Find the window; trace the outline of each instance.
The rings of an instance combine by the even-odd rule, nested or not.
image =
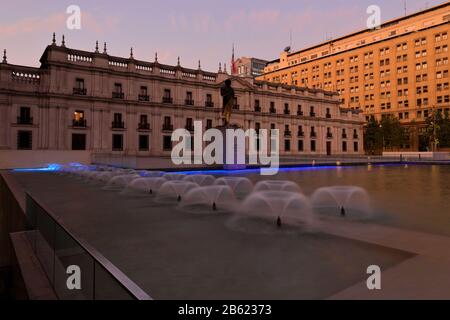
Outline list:
[[[171,96],[171,90],[169,89],[164,89],[163,98],[163,103],[172,103],[173,101],[172,97]]]
[[[358,142],[356,140],[353,144],[354,150],[354,152],[358,152],[359,148]]]
[[[187,93],[186,91],[186,95],[185,104],[188,105],[193,105],[194,103],[193,99],[193,95],[192,92],[188,91]]]
[[[316,151],[316,142],[315,140],[311,140],[310,143],[310,148],[311,150],[309,151],[314,152]]]
[[[348,142],[344,141],[342,143],[342,150],[343,152],[347,152],[347,143]]]
[[[300,152],[304,151],[304,145],[303,140],[298,140],[298,151]]]
[[[213,107],[214,105],[212,99],[212,95],[210,94],[206,94],[206,98],[205,105],[207,107]]]
[[[142,151],[148,151],[149,149],[149,136],[147,135],[139,135],[139,150]]]
[[[112,137],[112,147],[113,151],[122,151],[123,149],[123,135],[121,134],[113,134]]]
[[[75,87],[73,89],[73,93],[75,94],[82,95],[86,95],[86,91],[85,86],[84,79],[80,78],[77,78],[75,81]]]
[[[76,110],[75,112],[74,110],[72,125],[75,127],[86,127],[86,122],[84,114],[84,111],[80,110]]]
[[[285,151],[288,152],[292,151],[291,150],[290,144],[290,140],[286,139],[284,142]]]
[[[211,119],[207,119],[206,122],[206,129],[208,129],[212,128],[212,120]]]
[[[31,124],[33,123],[33,119],[31,116],[31,109],[28,107],[20,107],[19,111],[19,115],[17,121],[18,124]]]
[[[172,149],[172,145],[171,136],[163,136],[163,150],[166,151],[171,151]]]
[[[119,93],[123,92],[122,91],[122,84],[118,83],[115,83],[114,86],[114,92]]]
[[[32,148],[32,131],[29,131],[19,130],[17,134],[17,149],[20,150],[31,150]]]
[[[72,134],[72,150],[86,150],[86,135],[84,134]]]

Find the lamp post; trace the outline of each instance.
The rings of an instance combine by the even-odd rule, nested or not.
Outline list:
[[[385,148],[385,144],[384,133],[382,124],[380,124],[379,127],[381,129],[382,139],[382,155],[383,153]]]

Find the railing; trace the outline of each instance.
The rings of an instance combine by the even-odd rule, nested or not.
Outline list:
[[[141,300],[151,300],[150,296],[146,293],[113,264],[85,241],[76,236],[60,222],[56,214],[29,194],[26,194],[26,217],[31,230],[27,234],[33,250],[40,262],[54,291],[59,299],[105,300],[109,299],[118,300],[134,299]],[[67,285],[69,267],[78,267],[81,272],[81,288],[77,290],[70,290]]]
[[[124,93],[122,92],[112,92],[112,98],[117,99],[124,99]]]
[[[261,112],[261,107],[259,106],[255,106],[254,109],[255,112]]]
[[[239,110],[240,107],[239,104],[234,104],[232,107],[233,110]]]
[[[291,131],[288,130],[284,132],[284,136],[287,137],[291,137],[292,133],[291,135]]]
[[[358,134],[353,134],[353,139],[358,139],[359,138]]]
[[[326,137],[328,138],[326,139],[330,139],[334,136],[333,135],[332,133],[327,133]]]
[[[11,75],[13,81],[22,82],[26,83],[39,84],[40,80],[40,75],[36,73],[25,72],[13,71],[11,74]]]
[[[316,132],[311,132],[310,135],[311,138],[316,138],[317,136]]]
[[[73,119],[72,124],[73,127],[81,127],[83,128],[87,127],[87,120],[83,119],[81,119],[77,120]]]
[[[187,125],[186,124],[185,129],[191,132],[195,131],[194,130],[194,126],[192,125]]]
[[[85,88],[80,88],[74,87],[73,90],[73,94],[78,95],[86,95],[87,93],[87,89]]]
[[[269,112],[273,114],[277,113],[276,112],[276,109],[272,107],[270,107]]]
[[[216,80],[216,76],[210,75],[205,75],[204,73],[203,78],[203,80],[215,82]]]
[[[68,54],[67,56],[67,60],[71,62],[83,62],[92,63],[93,61],[92,57],[87,56],[79,54]]]
[[[288,109],[284,109],[284,114],[286,115],[290,115],[290,110]]]
[[[347,139],[347,134],[343,133],[345,134],[342,134],[342,139]]]
[[[17,119],[17,124],[24,125],[32,125],[33,123],[33,117],[28,117],[18,116]]]
[[[173,125],[171,124],[163,124],[162,129],[164,131],[173,131]]]
[[[113,121],[112,124],[112,128],[115,129],[123,129],[125,128],[124,121]]]
[[[109,65],[113,67],[126,68],[128,68],[128,63],[121,61],[109,60]]]
[[[331,118],[331,114],[326,114],[326,118],[330,119]]]
[[[172,104],[173,102],[173,98],[171,97],[162,97],[162,101],[163,103],[167,103]]]
[[[310,112],[310,117],[315,117],[316,116],[315,112]]]
[[[205,107],[209,107],[213,108],[214,106],[214,102],[210,101],[206,101],[205,103]]]
[[[148,123],[138,123],[138,129],[141,130],[150,130],[150,124]]]
[[[136,69],[142,71],[152,72],[153,70],[154,69],[150,66],[140,65],[136,65]]]
[[[175,70],[173,70],[161,68],[160,71],[161,74],[171,76],[175,76],[175,72],[176,74]]]
[[[304,137],[304,131],[300,131],[300,133],[299,131],[297,136],[300,137]]]
[[[303,114],[303,111],[297,111],[297,116],[303,116],[304,112]]]
[[[194,100],[192,99],[185,99],[185,105],[192,106],[194,105]]]
[[[144,101],[148,102],[149,100],[149,95],[139,94],[138,97],[138,101]]]

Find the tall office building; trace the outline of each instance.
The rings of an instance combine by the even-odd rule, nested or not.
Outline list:
[[[428,146],[419,138],[424,129],[424,122],[433,108],[446,112],[450,110],[449,69],[449,50],[450,2],[445,3],[419,12],[383,23],[379,28],[363,30],[295,52],[284,51],[279,58],[268,63],[262,76],[256,79],[334,91],[339,94],[341,104],[347,108],[363,110],[367,120],[372,116],[378,119],[388,114],[397,117],[404,126],[411,140],[401,148],[408,150],[423,150]]]

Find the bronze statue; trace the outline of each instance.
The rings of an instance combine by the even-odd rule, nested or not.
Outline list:
[[[220,89],[223,100],[222,115],[224,119],[224,125],[227,126],[230,124],[230,119],[235,96],[234,91],[234,90],[231,86],[231,80],[227,78],[224,85]]]

